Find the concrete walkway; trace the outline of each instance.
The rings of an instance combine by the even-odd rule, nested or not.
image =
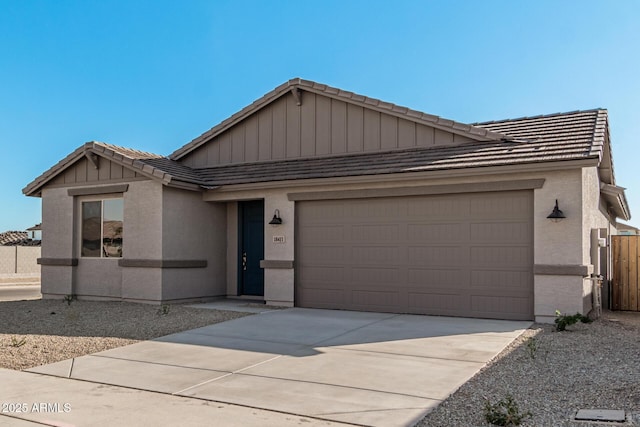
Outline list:
[[[503,321],[304,309],[294,308],[263,313],[32,369],[27,373],[14,373],[25,377],[0,391],[0,400],[4,402],[31,399],[61,401],[60,386],[53,383],[69,384],[68,402],[75,408],[113,408],[106,420],[114,424],[112,416],[119,414],[122,425],[177,425],[168,421],[154,424],[135,412],[147,412],[144,405],[135,403],[133,394],[144,396],[153,415],[164,421],[160,414],[184,405],[192,420],[220,420],[215,414],[221,414],[223,419],[210,425],[236,425],[236,411],[243,414],[241,425],[288,425],[286,420],[307,425],[326,425],[330,422],[377,426],[405,426],[414,424],[466,381],[529,326],[530,322]],[[73,411],[54,415],[57,422],[75,424],[78,415]],[[43,421],[42,415],[30,413],[25,419]],[[6,373],[0,370],[0,381],[4,386]],[[34,377],[34,387],[26,386]],[[178,425],[191,425],[181,419]]]

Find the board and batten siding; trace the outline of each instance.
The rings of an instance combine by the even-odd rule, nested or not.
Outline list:
[[[211,167],[217,165],[324,156],[363,152],[385,151],[399,149],[463,143],[473,141],[468,138],[377,111],[309,92],[302,92],[302,104],[298,106],[294,97],[288,93],[214,138],[185,157],[180,161],[185,165],[196,168]]]
[[[48,183],[47,185],[55,185],[60,186],[69,184],[92,183],[106,183],[111,181],[118,182],[129,179],[141,178],[141,175],[128,168],[103,158],[99,158],[99,168],[97,169],[86,158],[82,158],[73,165]]]

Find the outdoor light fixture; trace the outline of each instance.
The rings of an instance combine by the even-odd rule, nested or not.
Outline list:
[[[269,223],[271,225],[278,225],[282,224],[282,220],[278,209],[275,209],[273,218],[272,219]]]
[[[559,209],[558,205],[558,201],[556,198],[555,205],[551,214],[546,217],[550,219],[554,222],[557,222],[566,217],[563,212]]]

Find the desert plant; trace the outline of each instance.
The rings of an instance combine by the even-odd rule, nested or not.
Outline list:
[[[536,338],[532,337],[531,337],[526,340],[526,347],[529,355],[531,359],[536,359],[537,353],[539,351],[540,347]]]
[[[12,336],[10,346],[13,347],[17,348],[22,346],[26,344],[26,337],[19,339],[14,336]]]
[[[556,331],[565,331],[567,327],[572,325],[578,322],[586,323],[590,323],[592,321],[590,318],[579,313],[577,313],[574,315],[564,315],[558,310],[556,310],[556,318],[554,322]]]
[[[531,411],[521,412],[517,404],[511,395],[507,395],[506,397],[493,404],[487,399],[485,403],[485,410],[484,415],[487,422],[493,425],[502,426],[518,426],[528,417],[532,416]]]
[[[157,314],[160,315],[167,315],[170,311],[170,307],[172,307],[168,304],[162,304],[158,310],[157,309]]]

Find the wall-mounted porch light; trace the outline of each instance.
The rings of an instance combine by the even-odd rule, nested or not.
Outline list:
[[[271,225],[278,225],[282,224],[282,220],[278,209],[275,209],[273,218],[272,219],[269,223]]]
[[[562,219],[566,218],[566,217],[563,212],[559,208],[558,204],[558,200],[556,198],[555,205],[551,214],[546,217],[550,219],[554,222],[558,222]]]

